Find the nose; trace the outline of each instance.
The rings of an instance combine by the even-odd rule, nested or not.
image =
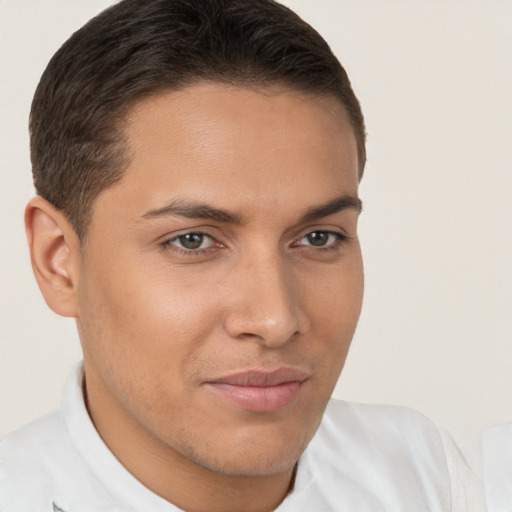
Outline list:
[[[278,257],[255,259],[248,262],[232,274],[231,298],[229,307],[224,320],[224,328],[232,338],[252,340],[271,348],[277,348],[299,335],[306,333],[309,327],[309,319],[303,308],[300,291],[300,284],[292,269]]]

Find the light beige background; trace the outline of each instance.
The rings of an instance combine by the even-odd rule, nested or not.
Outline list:
[[[512,1],[503,0],[285,0],[324,35],[348,71],[367,117],[369,160],[361,192],[366,207],[360,223],[366,270],[365,310],[335,396],[356,401],[403,404],[421,410],[454,435],[472,462],[477,463],[478,437],[486,427],[512,419],[512,152]],[[59,45],[90,17],[109,4],[108,0],[0,0],[0,213],[1,217],[0,314],[0,436],[58,406],[67,373],[81,356],[73,322],[56,316],[46,308],[31,274],[22,225],[23,205],[32,193],[26,124],[33,90],[47,62]]]

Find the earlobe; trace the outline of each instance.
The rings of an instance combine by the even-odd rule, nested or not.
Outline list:
[[[78,280],[78,264],[79,250],[78,237],[62,212],[58,210],[43,198],[36,196],[27,204],[25,212],[25,226],[33,271],[40,289],[47,304],[53,311],[62,316],[77,317],[76,295]]]

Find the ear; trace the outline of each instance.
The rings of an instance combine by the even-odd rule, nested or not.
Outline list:
[[[57,209],[43,198],[36,196],[27,205],[25,212],[25,228],[30,252],[32,268],[39,287],[48,306],[57,314],[68,317],[77,317],[76,296],[79,273],[80,247],[77,235],[63,213]]]

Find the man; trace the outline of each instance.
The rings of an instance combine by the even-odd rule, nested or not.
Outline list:
[[[62,410],[10,435],[0,446],[0,510],[268,511],[273,510],[437,511],[464,510],[467,502],[459,489],[470,484],[449,448],[429,420],[402,408],[366,406],[328,401],[343,365],[358,320],[363,292],[363,271],[356,224],[362,206],[357,191],[366,160],[364,118],[345,72],[318,34],[286,8],[269,0],[125,0],[97,16],[70,38],[51,60],[35,94],[30,121],[34,181],[38,195],[27,206],[25,219],[34,273],[47,304],[58,314],[76,318],[85,360],[69,383]]]

